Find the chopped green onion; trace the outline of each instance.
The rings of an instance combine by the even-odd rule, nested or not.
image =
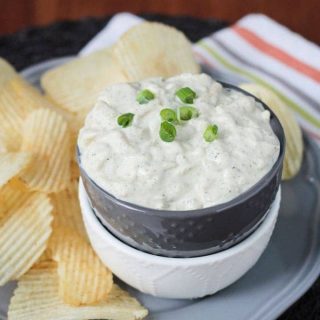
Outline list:
[[[117,120],[118,125],[122,127],[123,128],[125,128],[131,125],[133,121],[134,115],[133,113],[126,113],[121,115],[120,115]]]
[[[140,104],[146,104],[150,101],[154,99],[155,97],[154,93],[147,89],[145,89],[141,91],[137,94],[136,101]]]
[[[196,94],[193,90],[188,87],[184,87],[176,91],[176,96],[184,103],[190,104],[193,103],[194,99],[196,98]]]
[[[174,126],[170,123],[166,121],[165,121],[161,123],[161,125],[159,133],[161,139],[166,142],[173,142],[176,136],[176,130]]]
[[[198,111],[195,107],[183,106],[181,107],[179,107],[178,110],[177,115],[178,113],[178,118],[179,122],[181,120],[186,121],[199,116],[199,112]]]
[[[172,123],[176,123],[177,121],[177,116],[175,110],[168,108],[164,108],[166,109],[162,109],[160,112],[161,119],[164,121],[167,121]]]
[[[218,135],[218,126],[216,125],[209,125],[206,129],[203,134],[203,137],[207,142],[211,142],[217,139]]]

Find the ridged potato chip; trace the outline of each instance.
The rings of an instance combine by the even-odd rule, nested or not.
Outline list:
[[[4,130],[0,130],[0,153],[4,153],[9,152],[8,147],[8,136],[7,134],[2,131]],[[11,151],[13,151],[12,149]]]
[[[24,79],[17,75],[5,83],[0,90],[0,124],[1,122],[0,133],[5,139],[8,150],[14,151],[19,149],[21,141],[21,130],[23,121],[31,111],[40,108],[44,108],[51,107],[51,103],[41,95],[39,91],[32,86],[26,81]]]
[[[33,153],[33,162],[19,175],[23,182],[32,190],[36,190],[46,192],[58,192],[66,189],[70,181],[70,164],[71,160],[70,151],[70,134],[66,120],[59,114],[53,110],[45,109],[39,109],[30,113],[24,122],[23,127],[23,140],[21,150]]]
[[[17,180],[18,179],[13,179],[0,189],[0,204],[1,202],[0,211],[0,227],[4,223],[5,219],[3,219],[8,217],[10,213],[14,213],[30,196],[31,194],[24,185]]]
[[[86,117],[88,114],[90,110],[85,109],[83,110],[78,112],[73,120],[74,121],[73,126],[74,131],[77,138],[79,130],[83,127]]]
[[[72,112],[78,112],[84,110],[89,111],[93,106],[100,92],[110,84],[120,82],[127,81],[121,71],[113,61],[109,49],[104,49],[84,57],[77,58],[63,65],[48,71],[41,77],[41,84],[47,95],[61,107]]]
[[[20,173],[23,169],[27,167],[31,160],[31,154],[27,152],[18,152],[16,153],[0,153],[0,188],[4,185],[11,179]]]
[[[268,89],[260,85],[251,83],[246,83],[239,86],[243,89],[249,92],[254,95],[265,103],[271,108],[276,115],[280,121],[283,127],[286,139],[286,148],[285,152],[284,165],[282,175],[282,179],[287,180],[293,178],[299,171],[301,167],[303,158],[303,150],[304,148],[301,128],[299,126],[293,115],[287,106],[281,101],[277,95]]]
[[[0,57],[0,88],[9,80],[18,74],[16,72],[15,70],[7,61]]]
[[[80,236],[76,232],[66,228],[54,229],[53,235],[50,240],[48,248],[51,252],[53,260],[58,263],[59,287],[59,295],[65,303],[76,306],[98,303],[107,299],[113,284],[112,275],[111,271],[107,269],[96,255],[91,246]]]
[[[22,114],[22,116],[26,116],[30,112],[36,109],[41,108],[52,108],[52,103],[41,94],[40,91],[33,86],[20,76],[18,75],[7,82],[5,87],[3,88],[6,95],[6,99],[8,99],[8,106],[12,106],[17,105]]]
[[[53,193],[50,195],[54,209],[53,214],[54,218],[53,227],[54,229],[59,228],[66,228],[72,230],[76,232],[85,239],[87,239],[87,236],[82,218],[82,216],[78,198],[78,181],[72,181],[66,190],[64,190],[58,193]]]
[[[40,193],[30,193],[26,198],[18,207],[13,206],[14,211],[9,211],[8,215],[0,227],[0,287],[9,281],[17,279],[30,269],[46,249],[47,243],[52,231],[51,227],[52,217],[52,206],[47,195]]]
[[[146,78],[159,76],[168,77],[184,73],[198,73],[200,69],[193,56],[191,44],[183,33],[172,27],[160,23],[152,22],[144,22],[133,27],[126,32],[117,42],[113,48],[113,56],[127,77],[129,81],[135,81],[142,80]]]
[[[71,164],[71,180],[73,180],[78,181],[80,176],[80,173],[78,164],[74,161],[72,159]]]
[[[124,320],[135,320],[142,319],[149,313],[140,303],[126,292],[116,285],[114,285],[107,300],[96,305],[75,307],[64,304],[58,295],[59,282],[55,264],[51,262],[44,262],[37,265],[33,268],[19,280],[18,285],[11,300],[8,312],[8,320],[72,320],[95,319]]]
[[[50,96],[46,95],[43,96],[46,98],[49,102],[50,100],[51,105],[50,109],[57,112],[58,114],[62,115],[65,120],[67,121],[71,134],[72,137],[78,136],[79,129],[83,127],[83,122],[82,118],[79,120],[78,114],[82,112],[76,113],[67,110],[63,108],[54,101]],[[86,110],[85,114],[89,113]],[[74,153],[74,150],[71,151]]]
[[[52,257],[51,253],[47,250],[46,249],[34,265],[33,267],[38,266],[36,265],[44,262],[49,262],[53,263]]]

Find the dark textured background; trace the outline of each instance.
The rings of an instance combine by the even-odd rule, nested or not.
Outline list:
[[[8,60],[19,70],[39,62],[52,58],[75,54],[108,22],[109,17],[102,19],[87,19],[76,22],[68,22],[70,21],[56,23],[44,28],[30,28],[11,35],[0,37],[0,56]],[[176,27],[182,31],[194,42],[211,33],[227,26],[226,22],[216,20],[212,19],[208,20],[203,20],[187,17],[173,17],[154,15],[143,15],[146,19],[160,21]],[[306,294],[281,316],[279,320],[315,320],[320,319],[320,278]]]
[[[65,20],[76,20],[86,17],[103,17],[114,14],[118,12],[129,11],[137,14],[143,12],[163,14],[174,16],[186,15],[199,18],[210,18],[214,17],[228,21],[234,22],[246,15],[255,12],[261,13],[270,17],[310,40],[320,43],[320,21],[319,17],[320,7],[320,0],[245,0],[245,1],[233,0],[139,0],[130,1],[126,0],[52,0],[0,0],[0,34],[9,33],[18,31],[27,26],[45,26],[50,23]]]

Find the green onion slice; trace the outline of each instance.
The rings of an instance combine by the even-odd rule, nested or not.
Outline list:
[[[168,121],[164,121],[163,123],[162,121],[160,128],[159,135],[162,140],[166,142],[173,142],[176,136],[176,129],[173,124],[169,123]]]
[[[162,120],[165,121],[173,123],[176,123],[177,121],[177,115],[175,110],[169,108],[165,108],[160,111],[160,115]]]
[[[184,87],[176,91],[176,95],[183,103],[192,104],[195,98],[196,98],[196,94],[193,90],[188,87]]]
[[[215,125],[209,125],[204,132],[203,135],[204,140],[208,142],[211,142],[217,139],[218,135],[218,126],[214,124]]]
[[[136,99],[136,101],[140,104],[146,104],[150,101],[154,99],[155,97],[154,93],[147,89],[145,89],[138,92]]]
[[[120,127],[125,128],[131,125],[133,121],[134,115],[133,113],[126,113],[121,115],[117,118],[117,122]]]
[[[187,106],[183,106],[178,108],[178,113],[177,111],[178,119],[179,121],[184,120],[182,121],[187,121],[193,118],[195,118],[199,116],[199,111],[195,107]]]

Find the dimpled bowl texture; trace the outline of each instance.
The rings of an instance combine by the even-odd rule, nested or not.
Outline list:
[[[285,141],[284,133],[281,124],[273,112],[262,102],[250,94],[232,85],[221,83],[225,88],[240,91],[246,95],[251,96],[271,112],[270,124],[280,143],[280,152],[277,161],[268,173],[252,187],[231,201],[218,205],[202,209],[186,211],[178,211],[160,210],[143,207],[118,199],[104,190],[93,181],[81,166],[81,156],[78,149],[78,162],[82,179],[92,207],[95,213],[105,227],[114,235],[122,241],[137,249],[153,254],[171,257],[194,257],[206,255],[225,250],[242,241],[254,231],[262,222],[278,190],[281,178]]]
[[[80,183],[79,194],[81,208],[86,229],[92,245],[97,254],[103,262],[117,277],[133,287],[143,292],[157,297],[182,299],[191,298],[197,298],[212,294],[230,285],[246,273],[257,261],[266,247],[272,234],[277,218],[280,202],[280,189],[264,220],[252,234],[240,243],[227,250],[202,257],[188,258],[173,258],[158,256],[143,252],[133,248],[114,237],[100,222],[94,213],[89,203],[87,195],[82,183]]]

